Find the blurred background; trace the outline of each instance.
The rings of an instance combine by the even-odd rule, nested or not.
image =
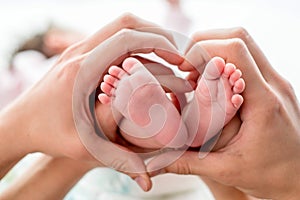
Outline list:
[[[20,54],[25,42],[38,35],[42,35],[55,26],[54,33],[63,35],[62,39],[58,37],[49,37],[51,42],[67,45],[86,35],[90,35],[106,24],[125,12],[130,12],[140,17],[154,22],[164,27],[189,35],[196,31],[215,28],[225,28],[241,26],[247,29],[265,53],[276,70],[291,82],[299,98],[300,92],[299,64],[295,59],[299,57],[300,37],[300,2],[296,0],[228,0],[224,1],[216,0],[153,0],[149,1],[133,0],[66,0],[62,1],[56,0],[0,0],[0,109],[8,103],[41,77],[49,68],[64,47],[59,47],[55,53],[39,51],[39,53],[32,51]],[[187,177],[172,176],[167,178],[157,178],[154,190],[150,193],[144,194],[125,176],[108,169],[91,171],[67,196],[66,199],[153,199],[153,195],[158,199],[193,199],[197,196],[206,199],[212,198],[208,190],[198,177],[191,176]],[[0,182],[0,191],[4,189],[7,185],[25,169],[37,155],[31,155],[20,163],[7,177]],[[18,54],[14,53],[19,50]]]

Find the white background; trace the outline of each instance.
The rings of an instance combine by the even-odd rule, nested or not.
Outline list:
[[[267,56],[275,68],[292,83],[298,95],[300,90],[300,80],[298,73],[300,67],[298,63],[300,42],[300,3],[296,0],[253,0],[249,1],[241,0],[229,0],[225,1],[217,0],[183,0],[182,4],[185,12],[189,16],[193,22],[190,33],[199,30],[214,28],[222,28],[240,26],[245,27],[255,39]],[[0,67],[5,67],[8,56],[20,41],[27,37],[31,34],[44,29],[50,21],[69,27],[77,29],[87,34],[91,34],[104,25],[126,11],[131,12],[141,17],[165,26],[164,19],[167,5],[164,0],[89,0],[25,0],[0,0]]]

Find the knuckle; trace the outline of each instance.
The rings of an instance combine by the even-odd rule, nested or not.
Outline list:
[[[204,42],[198,42],[192,47],[191,52],[194,54],[198,54],[196,55],[201,56],[201,58],[206,60],[206,61],[210,60],[210,56],[208,52],[206,50],[206,42],[202,41]]]
[[[269,89],[266,94],[266,97],[269,99],[265,102],[268,102],[266,106],[265,104],[265,111],[267,118],[271,118],[266,120],[270,120],[274,118],[274,114],[279,113],[280,113],[283,107],[282,101],[280,99],[274,92]]]
[[[131,30],[127,28],[124,28],[122,29],[117,33],[121,36],[127,36],[131,31]]]
[[[228,44],[229,48],[233,50],[234,52],[238,52],[242,53],[246,51],[247,49],[246,45],[242,39],[238,38],[232,38],[234,39],[230,39]]]
[[[192,50],[196,52],[197,53],[199,53],[204,50],[203,43],[204,42],[198,42],[193,45]]]
[[[233,37],[238,38],[244,41],[245,42],[247,42],[250,36],[248,32],[245,28],[241,27],[237,27],[232,29],[232,33]]]
[[[126,168],[128,168],[128,164],[127,160],[122,159],[118,160],[115,159],[111,161],[111,166],[109,166],[121,172],[125,172],[129,169]]]
[[[60,56],[57,61],[57,63],[61,63],[66,61],[67,60],[72,59],[72,58],[77,56],[81,54],[82,54],[83,51],[85,47],[85,44],[81,43],[83,42],[79,42],[70,46],[66,49],[65,50]]]
[[[129,41],[128,38],[131,34],[132,30],[131,30],[127,28],[124,28],[120,30],[116,35],[116,36],[120,41],[122,43],[128,41]]]
[[[79,57],[78,55],[78,57],[64,61],[56,65],[57,74],[56,74],[58,82],[59,81],[60,83],[60,81],[65,84],[73,84],[75,80],[76,76],[77,73],[83,60],[84,60],[84,56]]]
[[[295,98],[295,91],[292,85],[288,80],[284,79],[282,81],[282,90],[284,94],[291,98]]]
[[[188,163],[184,162],[179,162],[174,165],[169,166],[165,167],[165,171],[168,173],[172,173],[176,172],[174,173],[185,175],[192,174],[192,171]]]
[[[131,30],[127,28],[124,28],[120,30],[119,33],[121,35],[128,35],[131,31]]]
[[[201,41],[202,37],[201,39],[201,35],[200,32],[196,32],[192,34],[191,37],[191,41],[189,42],[194,42]]]
[[[210,54],[207,50],[207,46],[209,46],[209,44],[205,41],[202,41],[195,43],[189,51],[187,56],[186,59],[195,69],[200,70],[199,72],[202,73],[203,71],[203,65],[205,65],[211,59],[211,55]],[[195,56],[196,55],[198,56]]]
[[[192,174],[192,171],[189,165],[185,164],[187,165],[183,165],[183,167],[179,168],[179,165],[177,169],[179,173],[180,174],[187,175]]]
[[[235,37],[237,38],[232,38],[230,41],[230,45],[235,48],[240,49],[241,49],[245,48],[245,44],[243,40],[239,38]]]
[[[127,27],[129,28],[133,27],[137,20],[137,17],[133,14],[129,12],[127,12],[123,14],[120,17],[120,21],[121,25],[125,26],[123,27]]]

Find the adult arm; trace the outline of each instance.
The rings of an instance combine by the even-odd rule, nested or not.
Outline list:
[[[63,199],[64,197],[69,191],[80,179],[84,174],[96,166],[96,164],[94,163],[76,161],[68,158],[54,158],[46,155],[42,155],[38,160],[19,177],[12,182],[0,195],[0,200],[7,200],[11,199],[18,200],[25,199],[38,200],[42,200]]]

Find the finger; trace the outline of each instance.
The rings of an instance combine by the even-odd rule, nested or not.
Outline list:
[[[200,73],[196,70],[192,71],[191,71],[186,78],[188,80],[194,81],[196,84],[200,76]]]
[[[181,105],[183,104],[180,104],[180,102],[176,95],[172,93],[170,94],[170,98],[173,104],[177,109],[177,110],[181,110]],[[185,104],[183,105],[186,105],[186,101]]]
[[[143,64],[147,69],[149,71],[155,76],[158,75],[171,75],[175,76],[175,74],[171,68],[167,67],[164,65],[160,63],[148,60],[149,59],[144,59],[142,63],[143,63]]]
[[[226,163],[223,159],[223,156],[220,156],[216,153],[212,153],[208,154],[205,158],[199,160],[199,153],[192,151],[188,151],[176,159],[175,161],[168,165],[166,165],[166,161],[170,160],[170,158],[173,158],[179,155],[179,152],[170,152],[164,153],[156,157],[150,161],[147,165],[147,170],[150,176],[152,177],[160,174],[167,173],[185,174],[200,175],[209,177],[213,177],[217,176],[222,169],[226,169]]]
[[[193,91],[193,89],[196,85],[194,81],[188,81],[185,79],[175,76],[175,75],[174,71],[170,68],[165,66],[164,64],[156,62],[139,56],[135,56],[135,58],[139,60],[147,69],[147,70],[153,74],[158,81],[163,87],[166,92],[171,92],[184,93]]]
[[[151,187],[151,180],[146,172],[146,168],[144,163],[142,159],[137,154],[132,152],[126,148],[117,144],[113,143],[110,141],[103,139],[99,139],[98,135],[92,134],[86,134],[85,136],[81,135],[81,139],[88,147],[87,149],[92,156],[101,163],[106,166],[114,169],[121,172],[125,173],[138,183],[141,188],[145,191],[148,191]]]
[[[106,144],[104,148],[104,146],[101,138],[96,138],[92,136],[96,136],[91,129],[94,125],[89,109],[89,95],[92,94],[98,83],[99,77],[101,77],[107,65],[109,67],[111,62],[121,55],[127,54],[141,48],[141,42],[144,46],[146,51],[150,52],[162,49],[165,51],[172,52],[174,55],[177,54],[177,50],[165,37],[151,33],[148,33],[126,30],[121,32],[120,32],[104,42],[94,49],[82,63],[80,70],[78,74],[74,88],[76,98],[73,98],[73,106],[75,109],[76,115],[81,116],[78,118],[80,126],[79,128],[83,130],[90,130],[90,134],[86,134],[84,138],[81,138],[84,144],[90,148],[92,148],[91,154],[95,156],[100,156],[99,153],[103,154],[103,149],[110,151],[111,146]],[[139,163],[135,154],[130,154],[128,155],[124,153],[126,151],[121,151],[117,149],[114,153],[116,154],[116,158],[120,157],[124,158],[124,162],[128,162],[128,160],[136,160],[136,164]],[[141,171],[143,166],[142,163],[139,165],[131,165],[126,168],[129,172],[136,171],[136,166]],[[108,157],[107,159],[113,162],[115,159]],[[99,145],[94,145],[95,143],[99,143]],[[79,91],[85,91],[83,92],[77,92]],[[83,119],[89,119],[87,120],[81,120]],[[128,41],[133,41],[129,43]]]
[[[105,72],[107,67],[118,58],[123,55],[128,55],[132,52],[135,52],[142,47],[144,47],[144,52],[156,52],[159,56],[161,50],[167,56],[171,56],[165,59],[174,62],[172,55],[178,56],[178,53],[175,47],[163,36],[151,33],[140,32],[131,30],[124,30],[114,35],[100,44],[91,52],[85,55],[86,57],[82,62],[76,78],[73,90],[73,107],[74,119],[81,141],[95,158],[100,159],[105,165],[113,167],[120,171],[124,171],[132,176],[136,174],[141,174],[143,180],[149,185],[149,181],[147,181],[144,164],[138,155],[120,148],[116,148],[116,145],[103,139],[103,134],[96,132],[94,119],[91,112],[90,105],[94,99],[93,94],[98,85],[99,79]]]
[[[195,83],[191,81],[188,81],[179,77],[177,77],[173,75],[156,75],[155,77],[158,81],[164,88],[166,92],[183,93],[192,92],[195,86]]]
[[[117,170],[123,172],[129,176],[145,191],[149,191],[152,187],[152,183],[150,178],[146,171],[146,167],[142,158],[138,156],[138,155],[127,148],[123,146],[119,145],[116,145],[120,148],[127,152],[123,155],[126,157],[120,159],[119,156],[123,156],[121,154],[117,154],[119,155],[113,159],[118,159],[116,160],[112,160],[111,164],[110,162],[108,166],[109,167],[116,167]],[[126,170],[122,171],[122,167],[124,167],[125,165],[125,169]],[[134,170],[135,171],[137,172],[135,174]]]
[[[198,41],[210,40],[223,39],[239,38],[239,39],[243,40],[250,52],[263,76],[267,82],[272,81],[272,80],[276,82],[277,79],[279,75],[271,65],[270,63],[262,51],[248,32],[243,28],[237,27],[239,28],[221,29],[210,30],[204,31],[200,31],[194,34],[193,36],[193,40]]]
[[[193,43],[193,45],[187,49],[189,50],[185,52],[185,58],[184,62],[180,65],[179,64],[179,69],[185,71],[193,71],[196,69],[198,73],[202,74],[205,66],[211,58],[211,57],[205,49],[203,49],[199,43]]]
[[[251,55],[243,41],[239,39],[229,39],[225,40],[209,40],[200,42],[192,48],[188,53],[187,58],[191,54],[200,54],[204,52],[211,58],[201,57],[204,59],[199,59],[198,61],[195,59],[192,61],[194,65],[198,66],[200,73],[203,69],[205,65],[212,57],[219,56],[223,58],[227,63],[234,63],[242,72],[244,76],[243,77],[245,81],[246,85],[245,93],[243,95],[248,102],[250,98],[256,97],[254,98],[258,100],[257,96],[261,96],[261,97],[265,96],[266,90],[268,89],[267,85]],[[250,102],[254,105],[260,102],[258,101],[254,102]],[[182,65],[185,65],[186,60]]]
[[[176,46],[173,37],[171,33],[159,27],[158,25],[148,21],[142,19],[130,13],[125,13],[113,21],[109,23],[83,42],[83,46],[81,49],[81,53],[85,53],[93,49],[101,43],[106,40],[112,36],[116,33],[123,29],[134,29],[143,32],[148,32],[158,34],[165,37],[167,39],[174,45]]]
[[[168,62],[172,64],[180,63],[184,60],[179,55],[177,49],[163,36],[151,33],[147,33],[130,30],[123,30],[109,39],[102,43],[90,53],[88,54],[86,59],[83,61],[80,72],[80,76],[82,76],[81,81],[86,83],[81,83],[83,88],[85,87],[87,92],[92,93],[96,86],[99,81],[99,77],[102,77],[107,67],[114,64],[119,65],[115,62],[121,62],[124,58],[129,56],[133,52],[138,50],[145,53],[155,52],[159,56],[163,58]],[[133,41],[129,43],[128,41]]]
[[[147,68],[147,70],[153,74],[158,81],[164,88],[165,92],[171,92],[184,93],[193,91],[195,84],[194,82],[185,80],[185,79],[175,76],[175,74],[172,69],[169,68],[160,63],[155,62],[148,60],[142,60],[144,61],[143,65]]]
[[[108,105],[104,105],[97,101],[95,106],[96,118],[99,124],[97,127],[98,132],[95,135],[92,124],[75,123],[79,126],[83,126],[81,130],[86,130],[81,135],[79,131],[78,135],[83,144],[92,157],[98,161],[103,165],[114,169],[127,174],[128,175],[137,182],[144,191],[148,191],[152,187],[151,181],[148,175],[147,176],[145,165],[143,159],[139,155],[124,147],[120,145],[122,145],[124,141],[117,133],[117,126],[115,120],[115,118],[111,116],[112,114],[111,107]],[[89,122],[93,124],[93,121]],[[105,123],[107,125],[102,125]],[[79,120],[82,121],[82,118]]]

